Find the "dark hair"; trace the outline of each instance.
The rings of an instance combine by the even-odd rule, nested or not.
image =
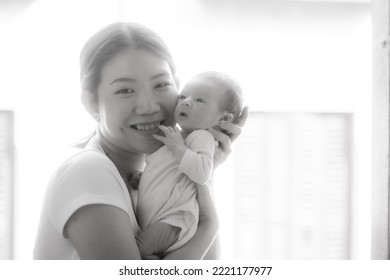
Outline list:
[[[231,77],[226,74],[220,72],[212,71],[207,71],[199,74],[194,77],[199,77],[204,78],[215,83],[220,86],[224,88],[225,90],[224,102],[220,103],[220,109],[224,111],[228,111],[228,112],[233,114],[233,118],[231,122],[236,123],[242,111],[243,107],[243,97],[241,88],[238,82]]]

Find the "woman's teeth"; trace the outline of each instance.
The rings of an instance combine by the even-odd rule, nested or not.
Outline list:
[[[158,123],[146,124],[141,124],[133,125],[132,127],[140,131],[148,131],[157,129],[160,124],[160,122],[156,122]]]

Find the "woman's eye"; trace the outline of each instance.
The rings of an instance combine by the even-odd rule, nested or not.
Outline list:
[[[178,99],[179,97],[179,100],[182,100],[186,98],[184,95],[179,95]]]
[[[156,85],[156,88],[161,89],[171,85],[170,83],[160,83]]]
[[[134,90],[125,88],[125,89],[118,90],[116,93],[117,94],[131,94],[136,92]]]
[[[196,101],[200,103],[205,103],[205,101],[201,98],[197,98]]]

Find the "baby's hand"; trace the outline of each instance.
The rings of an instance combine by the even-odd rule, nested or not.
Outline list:
[[[160,125],[159,127],[163,132],[165,136],[166,137],[154,134],[153,137],[160,141],[164,143],[167,147],[174,155],[179,162],[180,162],[184,154],[187,147],[185,146],[183,137],[182,137],[180,132],[178,128],[176,127],[167,127]]]
[[[179,130],[177,127],[164,126],[160,125],[159,127],[160,131],[161,129],[165,135],[165,137],[154,134],[153,136],[157,139],[165,144],[169,148],[168,146],[172,146],[171,147],[182,144],[184,145],[184,139],[183,139]]]

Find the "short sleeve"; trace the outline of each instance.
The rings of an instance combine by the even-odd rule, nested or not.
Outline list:
[[[64,236],[64,226],[73,213],[83,206],[94,204],[105,204],[115,206],[129,213],[129,208],[132,208],[130,199],[128,193],[124,190],[120,181],[121,179],[115,172],[116,170],[112,168],[112,164],[108,159],[96,152],[90,151],[86,151],[74,157],[60,167],[53,178],[54,182],[52,184],[53,188],[50,194],[49,211],[49,215],[56,229]]]

